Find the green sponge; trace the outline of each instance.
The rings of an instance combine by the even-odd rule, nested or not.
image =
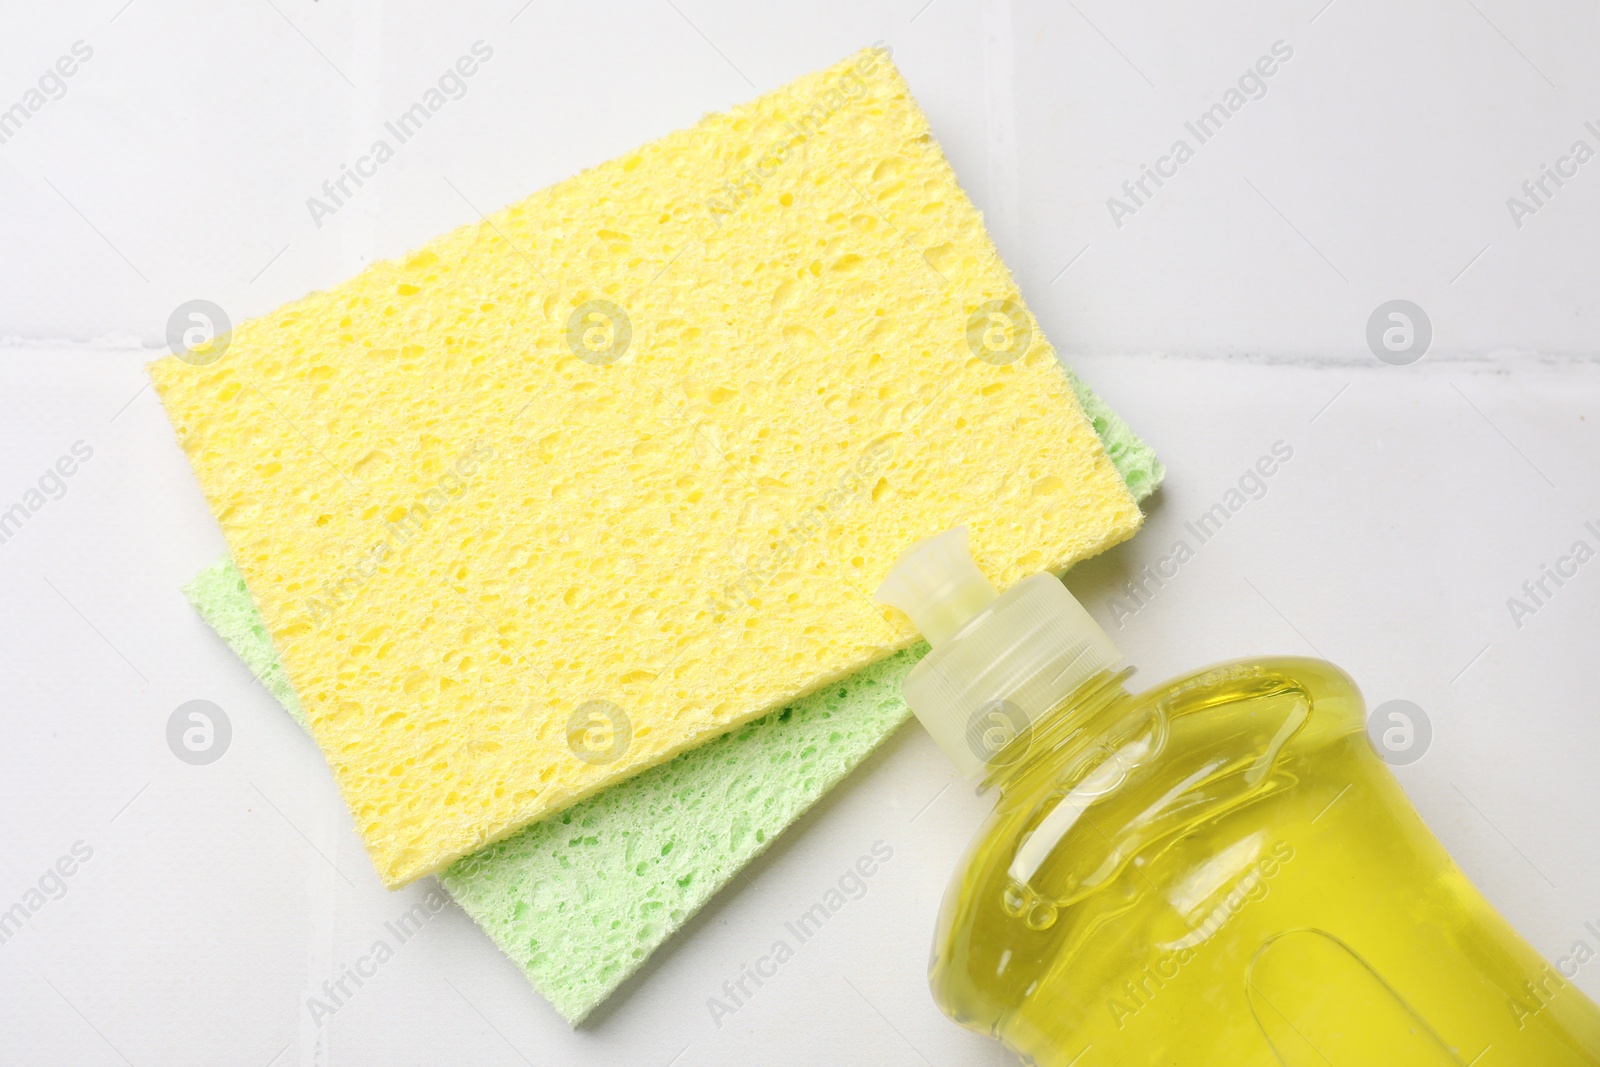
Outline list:
[[[665,940],[788,826],[886,739],[910,714],[900,697],[900,681],[927,648],[921,644],[612,787],[455,863],[439,876],[445,888],[568,1022],[576,1025],[649,957]],[[202,572],[183,591],[204,618],[303,727],[305,721],[246,585],[231,561],[225,559]],[[1123,420],[1069,371],[1069,376],[1086,414],[1133,496],[1141,501],[1157,488],[1165,469]]]

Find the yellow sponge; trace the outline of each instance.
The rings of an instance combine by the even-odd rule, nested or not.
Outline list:
[[[1131,535],[1142,517],[886,54],[875,49],[557,185],[238,329],[224,344],[155,362],[150,371],[382,878],[398,886],[915,641],[908,623],[872,603],[871,591],[904,546],[946,527],[968,524],[982,569],[1004,584],[1041,569],[1060,569]]]

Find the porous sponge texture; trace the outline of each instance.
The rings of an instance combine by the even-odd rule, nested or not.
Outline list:
[[[902,679],[924,650],[919,645],[570,807],[456,863],[440,875],[447,890],[569,1023],[578,1024],[640,966],[665,940],[844,775],[861,763],[910,713],[900,697]],[[303,726],[299,708],[244,581],[229,559],[204,570],[184,591],[200,613]],[[1158,486],[1165,472],[1151,451],[1101,399],[1073,375],[1078,397],[1133,495],[1141,501]]]
[[[568,1021],[577,1024],[747,864],[905,721],[910,711],[900,698],[900,681],[926,646],[897,654],[778,711],[755,720],[457,862],[439,876],[446,889],[515,962]]]
[[[871,590],[906,545],[951,525],[969,525],[979,562],[1001,587],[1039,569],[1060,570],[1133,534],[1141,515],[886,54],[873,50],[599,167],[235,330],[223,357],[203,366],[169,356],[150,371],[381,877],[399,886],[911,644],[916,637],[904,619],[873,604]],[[625,743],[590,743],[593,707],[603,707]]]

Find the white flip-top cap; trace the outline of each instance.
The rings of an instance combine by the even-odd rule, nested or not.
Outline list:
[[[916,543],[901,556],[877,591],[876,600],[904,611],[933,647],[907,677],[902,690],[909,706],[967,779],[983,777],[1002,760],[1008,763],[1020,759],[1027,745],[1011,745],[1020,734],[1031,734],[1034,723],[1092,676],[1116,664],[1122,658],[1105,633],[1058,579],[1047,573],[1034,574],[1000,595],[970,558],[967,527],[957,527]]]

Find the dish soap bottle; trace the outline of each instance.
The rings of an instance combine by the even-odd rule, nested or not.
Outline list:
[[[1424,825],[1366,736],[1362,698],[1348,675],[1322,660],[1284,657],[1229,662],[1132,694],[1111,641],[1056,577],[1037,573],[1000,595],[973,563],[962,527],[920,542],[900,558],[877,597],[907,614],[933,647],[903,683],[906,702],[964,774],[998,788],[998,801],[944,897],[930,965],[931,986],[941,1010],[963,1026],[993,1036],[1041,1067],[1255,1067],[1559,1067],[1600,1064],[1600,1009],[1538,955],[1479,894]]]

